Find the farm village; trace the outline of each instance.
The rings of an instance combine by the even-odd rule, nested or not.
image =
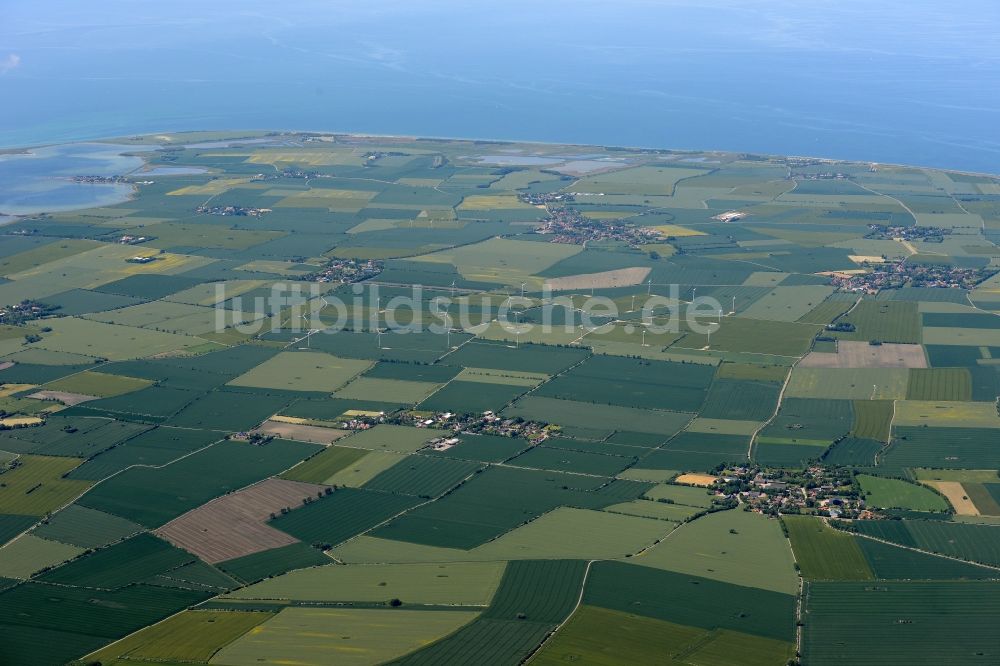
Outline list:
[[[634,663],[753,666],[999,662],[1000,601],[1000,180],[989,176],[911,167],[749,154],[290,132],[194,132],[122,137],[94,145],[133,164],[122,172],[61,179],[59,187],[125,188],[120,200],[89,208],[11,216],[0,237],[0,662],[38,664],[364,665]]]

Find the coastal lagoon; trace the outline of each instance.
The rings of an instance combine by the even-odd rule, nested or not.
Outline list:
[[[109,144],[93,143],[78,143],[27,149],[23,152],[0,154],[0,215],[26,215],[47,212],[56,212],[116,204],[128,199],[134,189],[131,185],[119,183],[86,183],[73,181],[73,176],[91,176],[106,177],[126,174],[141,167],[144,163],[141,157],[121,154],[125,148]]]

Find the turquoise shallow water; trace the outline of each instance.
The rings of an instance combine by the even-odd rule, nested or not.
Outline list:
[[[182,129],[303,129],[743,151],[833,157],[1000,173],[1000,39],[1000,2],[968,0],[958,8],[930,0],[812,3],[787,0],[537,1],[513,0],[503,3],[304,0],[287,6],[259,0],[151,3],[105,0],[101,2],[5,0],[0,13],[0,146],[13,146]]]

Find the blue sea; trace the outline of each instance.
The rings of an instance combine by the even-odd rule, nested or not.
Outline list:
[[[292,3],[241,0],[142,2],[134,0],[3,0],[0,4],[0,146],[24,146],[129,134],[192,129],[294,129],[740,151],[831,157],[1000,173],[1000,4],[992,0],[966,0],[959,4],[927,0],[809,2],[732,0],[512,0],[488,3],[471,0],[302,0]]]

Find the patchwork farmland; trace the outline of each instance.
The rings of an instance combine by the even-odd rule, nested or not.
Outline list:
[[[0,471],[0,664],[476,664],[652,663],[699,666],[852,663],[996,663],[1000,653],[992,636],[1000,578],[1000,358],[996,195],[1000,179],[926,169],[747,155],[300,133],[218,132],[121,138],[108,145],[139,153],[150,170],[120,175],[134,195],[119,205],[10,218],[0,237]],[[941,243],[915,234],[912,253],[878,229],[925,229],[937,220]],[[904,283],[881,288],[887,268]]]

